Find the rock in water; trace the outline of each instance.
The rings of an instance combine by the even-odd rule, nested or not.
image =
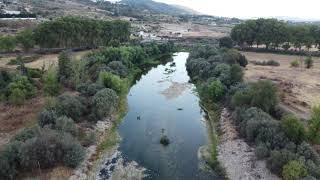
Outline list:
[[[163,135],[160,140],[160,143],[165,146],[169,145],[170,143],[170,142],[169,138],[165,135]]]

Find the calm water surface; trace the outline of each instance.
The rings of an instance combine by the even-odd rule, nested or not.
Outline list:
[[[208,139],[206,126],[204,118],[205,114],[201,109],[199,105],[199,99],[194,91],[195,89],[194,85],[188,82],[189,80],[185,65],[188,53],[181,52],[173,55],[174,63],[170,62],[165,65],[160,65],[152,69],[137,82],[131,89],[128,95],[129,111],[119,127],[119,132],[122,139],[119,150],[126,161],[135,161],[141,166],[147,169],[148,176],[144,179],[167,180],[194,180],[217,179],[213,174],[203,170],[199,167],[198,151],[200,147],[208,143]],[[170,145],[164,147],[159,142],[162,134],[167,135],[171,141]]]

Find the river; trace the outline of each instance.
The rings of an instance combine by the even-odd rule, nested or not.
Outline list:
[[[193,180],[218,179],[213,173],[206,170],[201,165],[203,162],[198,159],[198,151],[200,147],[209,144],[208,135],[206,125],[205,114],[199,105],[199,99],[195,90],[195,86],[189,82],[189,77],[186,70],[185,64],[189,54],[185,52],[174,53],[173,61],[163,65],[159,65],[151,70],[146,74],[132,87],[128,95],[128,112],[118,128],[119,133],[121,137],[117,155],[112,158],[105,161],[105,166],[100,172],[100,179],[108,179],[115,168],[113,164],[121,158],[124,165],[128,162],[135,162],[135,165],[143,169],[144,179],[167,180]],[[166,135],[171,143],[167,146],[163,146],[159,142],[162,135]]]

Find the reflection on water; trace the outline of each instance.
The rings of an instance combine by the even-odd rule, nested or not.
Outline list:
[[[192,84],[188,83],[189,77],[186,71],[185,64],[189,53],[176,53],[174,57],[174,62],[161,65],[151,70],[145,75],[132,87],[128,96],[129,111],[119,128],[119,132],[122,139],[119,150],[123,159],[127,162],[134,162],[138,163],[140,167],[146,168],[146,179],[157,179],[161,180],[178,179],[184,180],[203,179],[218,179],[210,173],[204,171],[199,168],[198,151],[200,147],[207,144],[208,140],[205,122],[202,120],[204,115],[199,105],[199,100],[193,89],[195,88]],[[164,147],[159,142],[163,129],[165,134],[170,140],[170,145]]]

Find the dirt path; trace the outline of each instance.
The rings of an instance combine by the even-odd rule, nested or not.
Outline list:
[[[226,169],[228,177],[232,180],[255,180],[259,179],[270,180],[280,180],[280,178],[272,174],[266,167],[265,161],[260,161],[256,160],[254,152],[254,148],[250,147],[243,139],[240,139],[238,134],[234,126],[231,121],[231,117],[227,109],[223,109],[221,115],[219,124],[222,134],[220,137],[220,143],[218,146],[218,160]]]

